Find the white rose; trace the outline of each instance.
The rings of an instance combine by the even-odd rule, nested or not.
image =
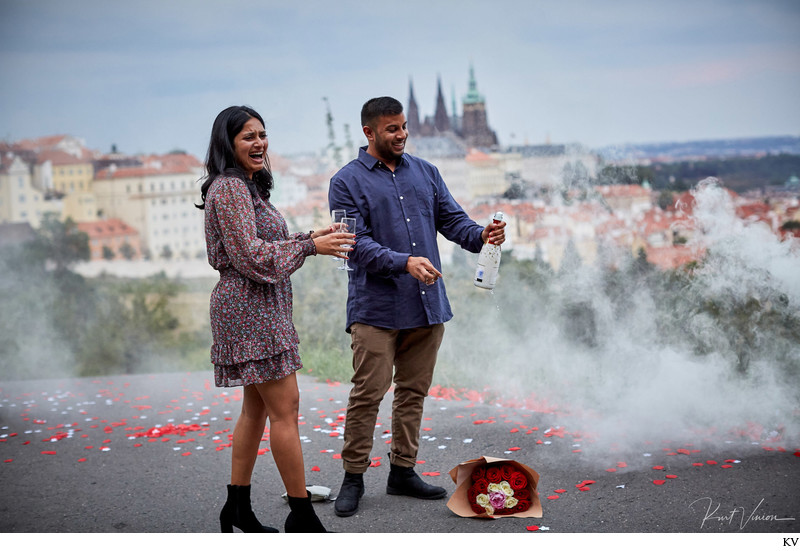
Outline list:
[[[503,491],[501,485],[497,483],[490,483],[488,486],[488,491],[491,493],[502,493]]]
[[[513,496],[514,493],[508,481],[502,481],[499,486],[500,486],[500,491],[509,497]]]
[[[488,495],[486,494],[478,494],[476,497],[476,503],[482,507],[490,507],[490,500]]]
[[[518,500],[516,498],[512,497],[508,497],[505,502],[505,508],[510,509],[514,507],[518,504]]]

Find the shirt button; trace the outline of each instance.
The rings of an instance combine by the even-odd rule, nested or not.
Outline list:
[[[424,295],[426,294],[425,291],[422,291],[421,294]]]
[[[402,196],[399,197],[401,201],[402,200],[405,198]]]
[[[412,246],[416,246],[416,243],[412,243]]]
[[[406,221],[409,222],[410,222],[410,218],[407,218]]]

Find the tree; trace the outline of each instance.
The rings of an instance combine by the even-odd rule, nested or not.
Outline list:
[[[127,260],[131,260],[135,257],[136,252],[134,248],[131,244],[126,241],[119,249],[119,253]]]
[[[105,260],[113,260],[115,256],[115,254],[113,250],[108,246],[104,244],[102,251],[102,255]]]
[[[33,259],[46,265],[51,263],[57,273],[62,273],[78,262],[90,260],[91,255],[88,234],[79,230],[76,223],[70,218],[63,222],[58,219],[58,215],[54,213],[45,213],[41,225],[30,248],[30,253]]]

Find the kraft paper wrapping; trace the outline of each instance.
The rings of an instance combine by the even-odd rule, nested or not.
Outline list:
[[[447,504],[448,508],[456,514],[463,517],[488,518],[496,519],[508,517],[525,518],[542,518],[543,512],[537,489],[540,474],[528,466],[516,461],[485,456],[479,458],[463,462],[451,470],[449,474],[457,487]],[[531,505],[527,511],[503,515],[490,515],[486,513],[475,513],[469,503],[467,492],[473,483],[471,477],[473,471],[476,467],[493,464],[498,462],[509,463],[524,473],[528,478],[531,497]]]

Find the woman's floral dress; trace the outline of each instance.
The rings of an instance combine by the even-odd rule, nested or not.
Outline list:
[[[211,296],[210,315],[213,340],[211,355],[217,386],[240,386],[284,378],[302,367],[298,349],[299,340],[292,319],[292,289],[289,276],[303,264],[307,256],[317,254],[309,233],[289,235],[285,219],[270,202],[258,197],[253,197],[244,181],[236,177],[220,176],[210,185],[205,202],[205,232],[209,264],[221,274]]]

